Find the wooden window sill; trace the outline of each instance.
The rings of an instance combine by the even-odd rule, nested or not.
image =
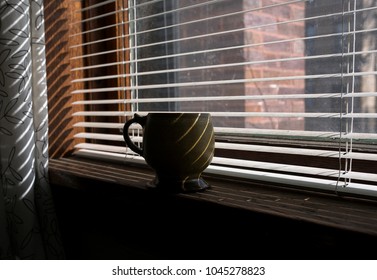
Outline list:
[[[206,181],[211,184],[211,188],[203,192],[173,194],[180,198],[217,204],[228,207],[237,208],[249,211],[312,223],[377,237],[377,201],[345,197],[339,197],[334,194],[321,194],[316,192],[291,189],[286,187],[266,186],[260,183],[245,182],[227,178],[206,177]],[[146,183],[152,180],[155,174],[150,169],[137,166],[128,166],[107,162],[102,162],[75,157],[69,158],[51,159],[49,168],[50,182],[57,185],[81,189],[96,189],[103,193],[128,191],[135,192],[142,192],[149,196],[157,194],[146,187]],[[105,189],[102,183],[108,183]]]

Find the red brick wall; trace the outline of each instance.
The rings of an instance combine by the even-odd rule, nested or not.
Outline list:
[[[283,24],[265,27],[248,29],[245,33],[245,44],[250,44],[254,47],[244,48],[245,61],[255,61],[274,60],[282,58],[297,57],[304,57],[305,46],[303,41],[295,41],[287,43],[271,44],[260,46],[258,44],[274,41],[280,41],[298,37],[304,37],[305,33],[305,26],[303,20],[296,23]],[[297,19],[304,18],[305,14],[305,3],[298,3],[272,8],[252,11],[245,14],[244,18],[245,26],[248,27],[266,25]],[[275,77],[300,76],[305,75],[305,64],[303,60],[296,60],[288,62],[275,62],[259,64],[254,64],[245,67],[245,79],[253,79]],[[245,85],[246,95],[301,94],[305,92],[305,84],[304,80],[289,80],[285,81],[251,82]],[[245,102],[245,111],[252,112],[304,112],[305,106],[303,99],[269,99],[265,100],[254,100]],[[304,129],[304,120],[301,118],[283,118],[265,117],[263,118],[247,118],[245,121],[245,127],[290,129]],[[287,1],[283,0],[257,1],[250,1],[244,0],[244,9],[250,9],[260,7],[261,5],[265,6]]]
[[[203,26],[208,33],[216,33],[223,27],[228,28],[245,29],[240,32],[207,38],[203,38],[180,42],[180,53],[189,52],[202,49],[208,49],[238,45],[243,43],[256,45],[266,42],[305,36],[305,22],[257,28],[247,28],[257,26],[302,18],[305,16],[304,3],[298,3],[245,13],[243,17],[238,14],[232,17],[227,17],[210,21],[181,26],[179,31],[182,37],[188,37],[202,34]],[[178,62],[181,68],[205,65],[219,65],[229,62],[248,62],[270,60],[288,57],[303,57],[305,45],[301,40],[288,43],[274,44],[262,46],[256,46],[233,50],[221,53],[213,52],[181,57]],[[295,76],[305,75],[305,65],[303,60],[287,62],[276,62],[265,64],[254,64],[247,66],[211,69],[194,72],[180,72],[177,76],[178,82],[242,79]],[[232,84],[228,85],[178,88],[178,96],[193,96],[252,95],[288,94],[305,93],[305,85],[303,80],[288,80],[277,82],[252,82],[241,84]],[[219,111],[234,112],[304,112],[305,108],[303,100],[288,99],[236,101],[194,102],[180,104],[178,110],[199,110],[214,112]],[[215,118],[214,123],[218,126],[261,128],[304,129],[304,120],[299,118],[275,118],[269,117],[257,118],[253,117],[241,118],[234,118]],[[218,14],[239,11],[243,8],[247,10],[287,1],[285,0],[253,0],[235,0],[227,6],[223,4],[204,6],[193,13],[181,13],[180,18],[181,22],[190,21],[217,15]],[[190,0],[184,5],[192,5],[202,2],[198,0]]]

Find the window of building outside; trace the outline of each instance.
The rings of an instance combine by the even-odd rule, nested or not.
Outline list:
[[[150,1],[146,0],[116,1],[85,0],[77,4],[77,11],[82,19],[71,27],[76,30],[80,42],[71,48],[73,54],[71,60],[76,89],[73,93],[82,99],[73,105],[85,108],[74,114],[85,120],[75,125],[86,131],[75,136],[84,139],[77,147],[78,153],[110,157],[135,158],[127,149],[122,139],[122,127],[125,121],[136,112],[146,113],[152,111],[211,112],[215,126],[217,146],[213,168],[237,168],[243,174],[259,172],[303,180],[332,180],[331,189],[356,183],[355,189],[362,188],[374,193],[376,172],[373,166],[375,160],[376,124],[376,56],[377,4],[370,0],[356,1],[351,0],[271,1],[227,0],[207,1],[185,0]]]

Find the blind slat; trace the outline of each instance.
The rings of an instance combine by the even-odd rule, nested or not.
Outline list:
[[[229,136],[246,136],[251,137],[256,136],[275,137],[283,137],[293,139],[344,139],[351,138],[355,140],[366,140],[377,141],[377,133],[348,133],[330,132],[322,131],[282,130],[277,131],[270,129],[251,129],[228,127],[214,127],[215,133],[220,136],[222,135]],[[74,128],[75,127],[98,128],[123,129],[124,123],[110,123],[88,122],[80,122],[74,124]],[[374,154],[370,155],[374,157]]]
[[[217,165],[215,164],[234,166],[245,168],[251,168],[261,170],[268,170],[271,172],[275,171],[309,175],[332,177],[337,178],[339,174],[338,170],[331,169],[307,167],[287,165],[281,164],[257,162],[248,160],[239,160],[215,157],[211,163]],[[124,147],[104,145],[86,144],[79,144],[76,148],[85,149],[89,149],[100,150],[106,152],[126,153],[135,156],[135,153]],[[357,172],[351,172],[349,173],[341,174],[341,178],[351,178],[360,180],[373,182],[377,180],[377,175],[373,174]],[[311,156],[315,155],[325,157],[336,157],[336,152],[330,151],[322,151],[308,150],[313,153],[304,152]],[[266,151],[264,147],[249,146],[255,151]],[[286,149],[291,151],[287,154],[296,154],[299,150],[291,149]],[[141,142],[141,137],[136,137],[132,140]],[[360,158],[365,160],[366,159],[370,160],[371,158],[366,158],[361,156]],[[272,150],[274,152],[283,153],[283,151]],[[102,139],[96,135],[97,139]],[[216,148],[221,148],[218,144]],[[375,162],[376,157],[373,158]]]
[[[126,99],[125,100],[119,99],[82,100],[76,101],[71,104],[76,105],[94,105],[117,104],[134,104],[153,103],[176,102],[176,103],[183,102],[192,102],[215,101],[221,101],[252,100],[269,100],[292,99],[326,99],[346,97],[349,98],[373,97],[377,97],[377,92],[359,92],[355,93],[349,93],[345,96],[341,93],[326,93],[304,94],[282,94],[276,95],[272,94],[268,95],[253,95],[231,96],[198,96],[194,99],[191,97],[152,98]]]
[[[103,92],[120,91],[133,90],[154,89],[184,87],[204,86],[219,85],[241,84],[248,83],[271,82],[285,81],[300,80],[319,79],[340,78],[363,76],[372,75],[376,75],[377,71],[369,71],[371,72],[348,73],[337,73],[327,74],[296,76],[273,77],[257,78],[245,79],[225,80],[203,81],[194,82],[176,83],[163,84],[141,85],[124,87],[120,87],[98,88],[88,89],[76,90],[72,92],[73,94],[90,93]]]
[[[373,161],[377,161],[377,155],[375,154],[358,153],[354,152],[348,153],[344,155],[339,151],[320,149],[298,148],[278,147],[258,145],[246,144],[225,143],[221,142],[215,142],[215,148],[218,149],[232,150],[245,151],[257,152],[272,153],[283,154],[296,155],[304,155],[320,157],[343,158],[351,158],[363,160]],[[79,133],[74,137],[80,138],[95,139],[99,139],[113,141],[119,141],[123,142],[123,135],[114,135],[94,133]],[[101,147],[101,145],[93,144],[79,144],[78,148],[79,147]],[[107,145],[103,145],[102,151],[107,149],[104,147],[108,147],[113,151],[117,149],[116,146]],[[131,137],[133,141],[141,143],[142,141],[142,137]],[[124,147],[119,147],[120,150],[126,151]]]
[[[377,118],[377,113],[328,113],[307,113],[267,112],[212,112],[208,112],[214,117],[264,117],[287,118],[322,118],[329,119],[333,118],[337,119],[342,118],[347,119],[356,118],[354,119],[367,118]],[[127,116],[133,116],[134,112],[108,111],[81,111],[73,113],[73,116],[120,116],[118,117]],[[140,115],[147,114],[147,112],[142,112],[141,110]]]

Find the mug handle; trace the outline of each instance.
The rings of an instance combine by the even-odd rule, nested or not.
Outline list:
[[[147,116],[141,116],[137,114],[135,114],[134,117],[126,122],[123,128],[123,137],[127,145],[131,150],[140,155],[143,156],[143,150],[134,144],[130,138],[129,135],[128,131],[131,124],[136,123],[140,124],[144,129],[144,127],[146,123],[146,120]]]

